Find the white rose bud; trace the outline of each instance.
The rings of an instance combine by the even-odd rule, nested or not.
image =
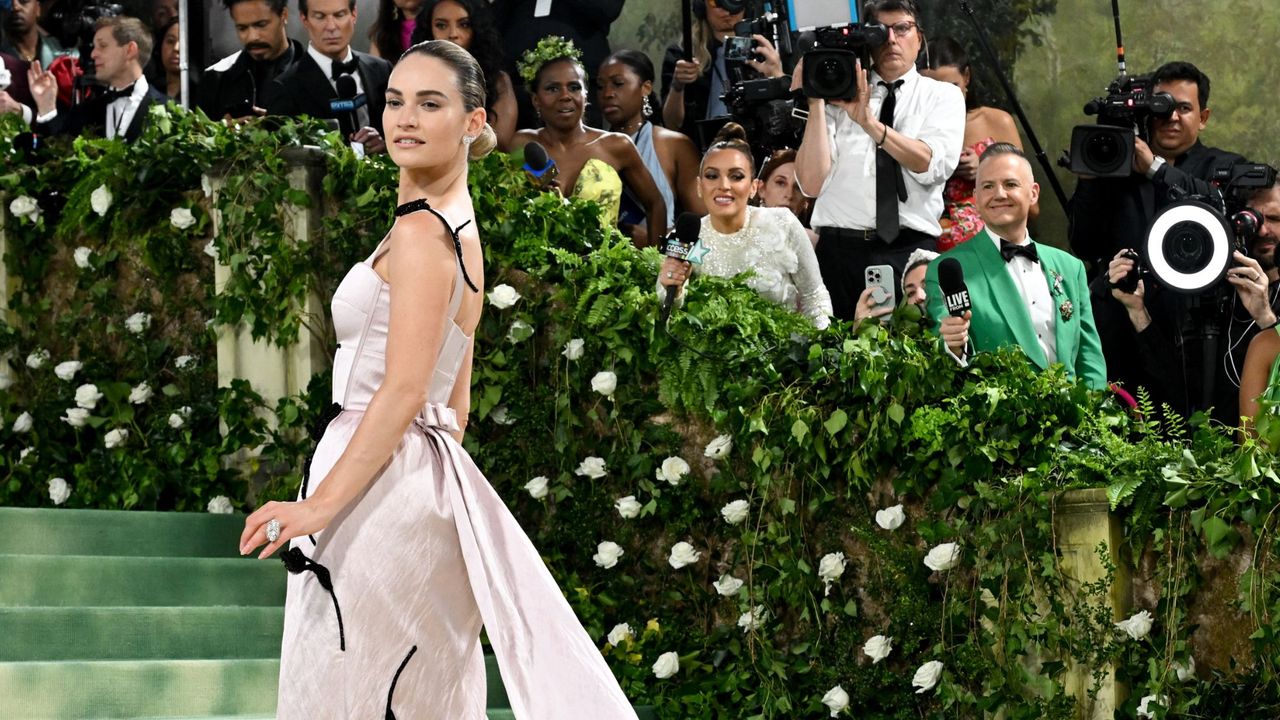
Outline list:
[[[103,396],[103,395],[94,384],[83,384],[76,389],[75,396],[75,401],[77,406],[87,410],[91,410],[95,409],[98,402]]]
[[[634,636],[631,627],[626,623],[621,623],[617,625],[608,633],[607,640],[610,645],[616,647],[620,645],[623,641],[632,639]]]
[[[492,421],[499,425],[511,425],[517,421],[510,415],[507,406],[497,406],[490,412],[489,416]]]
[[[598,373],[591,379],[591,386],[592,390],[611,399],[617,387],[617,377],[613,372],[603,371]]]
[[[127,318],[125,322],[125,326],[128,331],[134,334],[140,334],[150,327],[151,317],[148,313],[142,312],[137,312]]]
[[[668,561],[671,567],[675,569],[680,569],[698,561],[701,555],[700,551],[695,550],[692,545],[687,542],[681,541],[672,546]]]
[[[113,449],[122,446],[126,441],[128,437],[129,431],[123,428],[115,428],[104,435],[104,444],[107,449]]]
[[[533,335],[533,327],[526,322],[517,318],[512,323],[506,336],[506,340],[514,344],[519,343],[527,339]]]
[[[728,503],[722,508],[720,512],[725,521],[731,525],[735,525],[744,521],[748,516],[750,508],[749,502],[745,500],[739,499]]]
[[[56,365],[54,371],[56,376],[61,380],[68,381],[72,380],[77,372],[82,368],[82,363],[78,361],[65,361]]]
[[[233,510],[232,504],[226,496],[220,495],[211,499],[207,506],[207,512],[214,514],[231,514]]]
[[[132,404],[142,404],[148,401],[153,396],[153,392],[148,383],[144,382],[131,389],[128,400]]]
[[[584,352],[584,340],[580,338],[574,338],[565,344],[561,354],[571,361],[575,361],[581,358]]]
[[[679,658],[676,652],[668,652],[661,655],[652,667],[655,676],[659,679],[667,679],[677,674],[679,667]]]
[[[1149,611],[1143,610],[1134,614],[1125,620],[1114,623],[1115,626],[1127,634],[1134,640],[1140,640],[1146,637],[1152,628],[1153,622],[1153,618]]]
[[[61,476],[48,480],[48,489],[50,500],[56,505],[61,505],[70,497],[70,488],[67,482]]]
[[[25,361],[26,366],[33,370],[39,370],[50,358],[50,354],[47,350],[39,349],[29,354]]]
[[[25,433],[30,431],[33,426],[33,418],[29,412],[22,412],[15,421],[12,430],[15,433]]]
[[[607,474],[607,467],[605,461],[601,458],[593,456],[589,456],[583,460],[575,471],[575,475],[584,476],[593,479],[599,479]]]
[[[877,525],[886,530],[893,531],[900,527],[905,522],[905,513],[902,504],[885,509],[876,512],[875,519]]]
[[[881,635],[875,635],[869,639],[864,643],[863,650],[864,654],[871,658],[873,665],[886,658],[891,653],[892,647],[892,637],[888,637]]]
[[[1181,684],[1196,679],[1194,658],[1189,656],[1186,662],[1173,662],[1172,667],[1178,680]]]
[[[549,482],[547,477],[543,476],[537,476],[529,481],[524,487],[531,496],[536,499],[543,499],[548,493],[548,486]]]
[[[74,250],[73,259],[76,266],[80,269],[91,269],[91,259],[93,254],[90,248],[83,246],[79,246]]]
[[[830,711],[830,716],[835,717],[842,711],[848,707],[850,700],[849,695],[839,684],[829,690],[823,697],[821,701]]]
[[[181,429],[185,424],[185,418],[179,413],[176,412],[169,415],[167,421],[170,428],[175,429]]]
[[[821,559],[818,570],[819,577],[824,581],[824,596],[829,594],[831,584],[842,576],[846,566],[845,555],[841,552],[835,552],[824,555]]]
[[[216,261],[218,260],[218,251],[214,240],[210,239],[203,248],[203,253],[210,257]]]
[[[731,597],[737,594],[744,584],[743,581],[730,575],[722,575],[718,581],[713,582],[713,586],[720,595],[727,597]]]
[[[642,506],[632,494],[621,498],[616,501],[615,508],[623,519],[631,519],[638,516],[642,508]]]
[[[100,216],[104,216],[112,204],[113,196],[109,189],[105,185],[101,185],[92,192],[90,199],[91,206],[94,212]]]
[[[78,428],[84,426],[90,414],[89,410],[81,408],[68,408],[60,419],[73,427]]]
[[[19,463],[24,462],[29,455],[34,452],[34,448],[26,447],[21,450],[19,454]]]
[[[958,565],[960,557],[960,551],[957,543],[943,543],[931,549],[924,559],[924,564],[934,571],[947,571]]]
[[[684,459],[677,456],[673,456],[665,459],[656,474],[658,480],[665,481],[674,486],[679,484],[684,476],[690,472],[690,466]]]
[[[517,301],[521,299],[521,295],[512,287],[506,284],[499,284],[488,293],[488,299],[491,305],[498,309],[506,309],[512,307]]]
[[[191,210],[187,208],[175,208],[171,211],[170,218],[170,222],[173,227],[179,230],[186,230],[195,225],[196,219]]]
[[[756,605],[749,611],[742,614],[739,618],[737,624],[745,633],[758,629],[768,615],[763,605]]]
[[[725,457],[730,451],[732,447],[732,436],[725,434],[718,436],[707,445],[704,451],[704,455],[709,458],[718,459]]]
[[[12,215],[18,218],[24,219],[34,223],[38,220],[40,213],[39,205],[35,199],[25,195],[16,198],[10,203],[9,210]]]
[[[8,365],[4,360],[0,360],[0,390],[5,390],[12,386],[14,379],[12,372]]]
[[[912,685],[919,688],[916,692],[917,695],[928,691],[936,686],[941,676],[944,666],[942,662],[934,660],[925,663],[915,672],[912,682]]]
[[[599,568],[610,569],[617,565],[618,560],[625,552],[620,546],[613,542],[609,541],[603,541],[598,544],[597,552],[592,558]]]
[[[178,370],[186,369],[195,364],[196,358],[190,355],[180,355],[175,360],[175,365]]]
[[[208,175],[202,173],[201,180],[201,188],[203,193],[206,198],[211,198],[214,193],[213,187]]]
[[[1168,707],[1168,697],[1163,695],[1158,696],[1154,695],[1143,696],[1136,710],[1137,717],[1149,720],[1153,720],[1156,716],[1154,709],[1150,707],[1152,703],[1156,703],[1167,709]]]

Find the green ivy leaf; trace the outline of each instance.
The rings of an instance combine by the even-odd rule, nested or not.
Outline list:
[[[834,436],[848,424],[848,417],[846,412],[842,409],[836,408],[824,423],[824,426],[829,434]]]

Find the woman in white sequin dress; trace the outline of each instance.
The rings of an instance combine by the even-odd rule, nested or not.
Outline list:
[[[752,270],[745,282],[764,298],[805,315],[821,330],[827,327],[833,312],[830,296],[822,280],[813,247],[800,221],[788,208],[753,207],[748,204],[754,189],[754,162],[742,127],[730,122],[721,131],[703,157],[699,174],[698,191],[710,214],[702,219],[700,240],[707,253],[695,272],[728,278]],[[659,285],[682,288],[693,267],[687,262],[665,258],[659,276]]]

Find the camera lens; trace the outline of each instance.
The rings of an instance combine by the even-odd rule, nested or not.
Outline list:
[[[836,58],[828,57],[820,60],[811,77],[814,87],[824,94],[840,94],[848,85],[850,79],[842,62]]]
[[[1162,247],[1164,256],[1171,268],[1177,272],[1185,274],[1195,274],[1206,268],[1212,259],[1214,243],[1209,231],[1203,224],[1192,221],[1181,221],[1173,225],[1165,235]]]
[[[1125,147],[1114,132],[1098,132],[1087,138],[1082,148],[1084,161],[1091,168],[1097,170],[1098,174],[1115,172],[1120,169],[1126,158]]]

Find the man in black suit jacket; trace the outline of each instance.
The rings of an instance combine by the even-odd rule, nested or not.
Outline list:
[[[337,120],[344,134],[353,144],[361,143],[367,153],[384,151],[386,146],[382,136],[382,115],[385,104],[385,94],[392,66],[387,61],[351,49],[350,42],[356,26],[356,0],[299,0],[299,10],[310,40],[307,50],[295,64],[272,81],[266,100],[268,114],[296,116],[304,115]],[[340,86],[354,81],[355,110],[344,107],[338,91]],[[350,81],[339,81],[343,75],[351,77]]]
[[[143,60],[150,57],[152,38],[150,30],[135,18],[119,16],[99,19],[96,23],[92,54],[96,79],[107,88],[72,108],[57,108],[57,84],[54,76],[37,61],[32,64],[28,72],[28,82],[37,107],[33,129],[38,133],[49,135],[90,133],[101,134],[109,139],[121,138],[128,142],[135,141],[142,134],[152,105],[164,103],[167,98],[149,85],[143,74]]]
[[[225,117],[239,118],[266,114],[265,100],[270,82],[286,70],[305,54],[305,46],[287,36],[288,16],[287,0],[223,0],[244,49],[222,59],[205,70],[201,80],[199,106],[210,118],[219,119]]]

